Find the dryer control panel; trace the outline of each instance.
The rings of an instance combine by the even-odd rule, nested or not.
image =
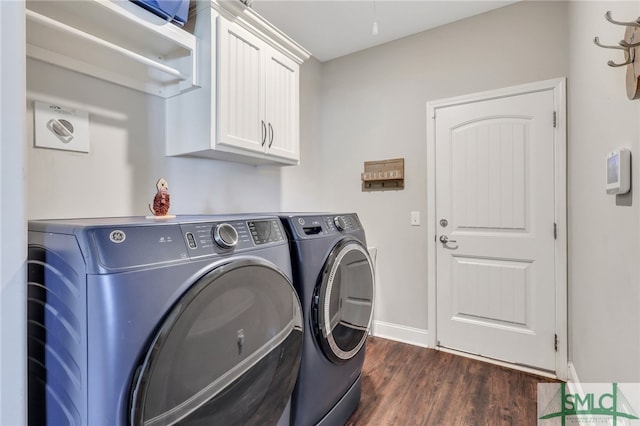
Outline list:
[[[356,215],[338,215],[330,217],[325,217],[324,220],[326,224],[329,231],[333,231],[336,230],[341,232],[348,231],[353,231],[357,230],[361,228],[358,219]]]
[[[339,234],[363,229],[356,214],[342,214],[340,215],[306,216],[300,216],[294,217],[289,222],[294,228],[298,238],[305,238],[322,237],[335,234]]]
[[[280,243],[286,241],[279,220],[275,219],[265,219],[263,220],[246,220],[218,222],[208,222],[188,224],[182,224],[181,226],[190,257],[204,256],[218,253],[222,254],[256,248],[261,246]]]

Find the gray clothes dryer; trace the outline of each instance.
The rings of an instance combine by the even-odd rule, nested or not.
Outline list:
[[[212,425],[247,425],[288,424],[288,406],[299,368],[303,336],[301,307],[291,281],[291,265],[286,235],[277,216],[183,217],[165,220],[135,218],[82,219],[29,222],[28,287],[28,412],[30,425]]]
[[[367,251],[364,230],[356,214],[332,214],[310,213],[306,214],[280,214],[290,242],[294,283],[302,304],[305,331],[300,371],[292,399],[292,425],[298,426],[323,425],[331,426],[344,424],[359,404],[361,393],[361,373],[365,355],[364,347],[373,314],[374,278],[373,263]]]

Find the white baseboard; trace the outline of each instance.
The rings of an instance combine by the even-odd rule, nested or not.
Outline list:
[[[584,395],[583,388],[574,365],[572,362],[568,362],[568,376],[567,387],[569,392],[573,394],[577,394]],[[588,414],[579,416],[575,419],[575,423],[579,426],[588,426],[598,424],[597,420],[592,416],[592,415]],[[608,422],[603,424],[609,424]]]
[[[429,347],[428,342],[428,330],[411,327],[380,321],[373,321],[372,334],[373,336],[410,344],[422,347]]]
[[[578,376],[576,369],[572,362],[568,362],[568,387],[572,393],[578,393],[583,394],[581,383]]]

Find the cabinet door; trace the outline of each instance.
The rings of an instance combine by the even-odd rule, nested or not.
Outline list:
[[[267,124],[264,120],[265,98],[265,81],[264,58],[266,46],[261,40],[243,28],[224,19],[219,19],[218,48],[218,94],[218,144],[255,151],[263,152],[267,134]]]
[[[299,66],[293,61],[273,49],[269,49],[266,66],[267,70],[266,94],[267,134],[267,154],[277,156],[297,161],[299,157]]]

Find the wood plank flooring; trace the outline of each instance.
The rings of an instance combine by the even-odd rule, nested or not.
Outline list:
[[[347,426],[428,425],[536,425],[537,383],[555,382],[546,378],[431,349],[427,349],[379,338],[372,337],[367,340],[366,354],[362,377],[362,397],[358,408],[347,422]]]

